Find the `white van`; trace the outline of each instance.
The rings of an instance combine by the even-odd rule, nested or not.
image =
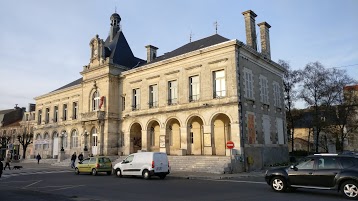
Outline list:
[[[121,177],[125,175],[137,176],[141,176],[145,179],[150,179],[151,176],[159,176],[163,180],[166,176],[166,175],[170,173],[169,161],[166,153],[160,152],[138,152],[140,153],[135,153],[128,156],[121,162],[118,163],[114,166],[113,170],[116,176]]]

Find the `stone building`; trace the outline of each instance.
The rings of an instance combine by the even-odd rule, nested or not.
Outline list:
[[[186,44],[159,57],[157,53],[158,48],[152,45],[146,45],[147,55],[146,61],[135,57],[120,27],[121,18],[116,12],[110,17],[111,23],[109,36],[104,40],[97,35],[90,41],[91,58],[88,65],[84,66],[81,72],[81,78],[49,93],[36,97],[36,104],[34,134],[34,154],[39,153],[48,158],[69,157],[73,152],[98,155],[126,155],[140,151],[161,151],[173,155],[185,156],[189,155],[208,156],[230,156],[230,150],[226,148],[226,141],[232,141],[236,144],[232,152],[236,159],[249,159],[251,166],[258,168],[268,164],[287,161],[288,156],[282,79],[285,69],[271,60],[269,33],[270,25],[265,22],[259,23],[261,38],[261,52],[257,51],[255,21],[256,14],[250,10],[243,13],[246,25],[246,44],[235,39],[231,40],[217,34]]]

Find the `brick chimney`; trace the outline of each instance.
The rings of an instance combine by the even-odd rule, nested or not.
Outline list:
[[[266,22],[262,22],[257,25],[260,27],[260,31],[261,47],[261,53],[265,55],[267,58],[271,59],[270,46],[269,32],[269,28],[272,27]]]
[[[252,10],[248,10],[242,13],[244,16],[245,21],[246,37],[246,45],[250,46],[251,47],[257,51],[257,44],[255,24],[255,17],[257,17],[257,16]]]
[[[154,46],[150,45],[148,45],[144,47],[148,48],[147,49],[147,63],[148,63],[155,59],[157,55],[157,50],[158,48]]]

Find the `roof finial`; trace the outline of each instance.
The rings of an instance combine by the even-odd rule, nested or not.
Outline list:
[[[192,38],[194,34],[193,34],[191,30],[190,35],[190,42],[192,42]]]
[[[215,29],[216,35],[218,31],[218,26],[219,26],[217,21],[214,22]]]

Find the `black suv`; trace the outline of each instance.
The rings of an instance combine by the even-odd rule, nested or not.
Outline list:
[[[274,191],[283,192],[287,190],[293,190],[297,188],[304,188],[327,189],[340,191],[346,198],[353,199],[358,199],[358,157],[353,155],[322,154],[314,154],[303,159],[296,164],[285,168],[278,168],[267,170],[265,176],[266,182],[271,186]]]

